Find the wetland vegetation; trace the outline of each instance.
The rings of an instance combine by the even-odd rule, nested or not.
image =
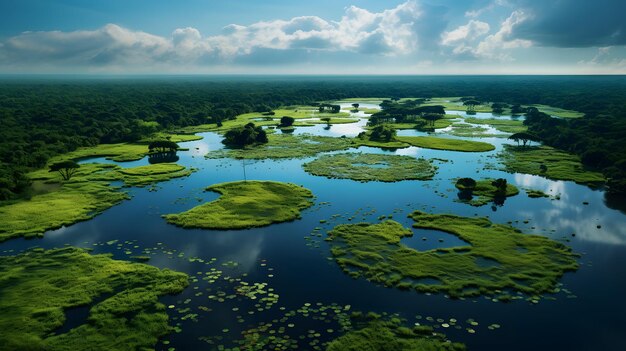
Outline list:
[[[0,86],[0,199],[0,325],[13,333],[0,335],[0,344],[13,349],[194,349],[204,346],[219,350],[391,350],[459,350],[483,348],[494,339],[502,343],[519,320],[525,323],[541,312],[575,330],[567,315],[577,294],[588,298],[600,281],[588,277],[592,257],[599,261],[597,243],[623,245],[623,214],[608,209],[603,196],[624,193],[625,176],[623,81],[614,78],[482,77],[424,79],[390,77],[373,81],[359,77],[328,81],[306,78],[164,81],[80,81],[26,83],[10,79]],[[475,315],[489,319],[483,329],[474,319]],[[624,323],[612,320],[601,325],[620,328]],[[563,330],[544,337],[562,338]],[[500,322],[509,330],[499,335]]]
[[[344,272],[355,278],[362,277],[385,286],[424,292],[444,292],[455,298],[485,294],[507,302],[515,292],[525,293],[532,299],[538,299],[540,294],[553,292],[560,278],[565,272],[577,270],[576,255],[565,245],[541,236],[524,234],[510,226],[491,223],[487,218],[472,218],[441,214],[432,214],[416,211],[408,215],[415,221],[414,228],[439,230],[453,234],[468,243],[464,246],[424,251],[418,251],[403,244],[401,240],[414,235],[413,231],[392,220],[376,223],[341,224],[328,232],[332,255]]]
[[[393,182],[403,180],[421,180],[432,179],[436,171],[436,167],[432,165],[432,161],[405,156],[355,153],[345,153],[341,154],[324,155],[311,162],[303,164],[303,168],[311,174],[331,178],[349,179],[366,182],[371,181]]]

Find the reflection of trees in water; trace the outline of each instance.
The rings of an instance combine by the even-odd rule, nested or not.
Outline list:
[[[460,190],[457,195],[460,201],[471,201],[473,197],[473,193],[472,190],[467,189],[465,190]]]
[[[605,201],[605,205],[609,208],[617,210],[624,214],[626,214],[626,196],[624,195],[605,193],[604,199]]]
[[[163,152],[153,153],[149,154],[149,163],[151,164],[166,163],[171,163],[176,162],[180,159],[179,158],[174,150],[173,152]]]
[[[494,197],[492,206],[491,207],[492,211],[496,212],[498,207],[502,207],[504,205],[506,198],[506,196],[502,195],[498,195]]]

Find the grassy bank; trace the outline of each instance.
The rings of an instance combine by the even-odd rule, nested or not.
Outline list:
[[[583,166],[579,157],[547,146],[537,146],[529,147],[505,145],[505,150],[498,155],[502,161],[504,169],[509,172],[513,172],[537,175],[552,179],[573,181],[577,183],[592,185],[598,185],[605,182],[604,176],[600,173],[586,170]]]
[[[176,164],[159,164],[125,169],[112,164],[83,164],[69,181],[63,181],[58,173],[51,173],[45,170],[33,171],[29,176],[38,184],[45,185],[45,190],[27,199],[22,199],[11,202],[5,202],[0,208],[0,222],[4,224],[0,228],[0,241],[22,236],[28,237],[41,236],[44,232],[93,218],[107,209],[128,198],[127,193],[120,191],[119,187],[109,185],[114,181],[121,181],[126,186],[144,186],[172,179],[189,175],[192,171]]]

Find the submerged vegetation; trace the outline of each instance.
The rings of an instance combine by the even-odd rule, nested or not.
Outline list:
[[[505,145],[505,149],[499,156],[506,171],[523,173],[543,176],[547,178],[559,180],[568,180],[583,184],[594,185],[598,185],[605,182],[604,176],[600,173],[585,169],[578,156],[574,155],[546,146],[534,146],[530,147]]]
[[[304,170],[314,175],[323,176],[330,178],[350,179],[358,181],[372,181],[393,182],[403,180],[422,180],[431,179],[435,175],[436,169],[429,160],[423,159],[418,159],[409,156],[376,154],[350,153],[341,153],[343,154],[324,155],[315,160],[303,165]]]
[[[130,350],[153,348],[158,339],[171,331],[164,305],[157,301],[160,296],[179,293],[188,285],[186,274],[160,269],[143,264],[114,260],[107,255],[91,255],[77,247],[51,250],[34,250],[15,256],[0,256],[0,290],[2,294],[0,301],[0,330],[0,345],[7,350]],[[66,318],[67,310],[78,307],[89,308],[89,316],[68,331],[56,332],[67,323],[77,323]]]
[[[217,184],[210,186],[205,190],[217,192],[221,195],[217,200],[201,205],[182,213],[165,215],[164,218],[170,223],[186,228],[225,229],[240,229],[265,226],[275,223],[295,220],[300,217],[300,211],[314,205],[310,199],[314,196],[309,190],[294,184],[268,181],[244,181]]]
[[[402,238],[412,236],[413,232],[397,222],[389,220],[376,224],[364,223],[339,225],[328,233],[332,255],[344,272],[356,278],[363,277],[373,282],[402,289],[411,289],[421,292],[444,292],[455,298],[484,294],[505,300],[511,299],[507,291],[525,293],[535,299],[537,295],[553,292],[560,278],[565,272],[577,270],[576,255],[565,245],[542,236],[523,234],[511,226],[491,223],[487,218],[471,218],[448,215],[427,214],[416,210],[410,216],[415,222],[413,227],[438,230],[452,234],[467,242],[468,246],[421,251],[408,247],[401,242]]]

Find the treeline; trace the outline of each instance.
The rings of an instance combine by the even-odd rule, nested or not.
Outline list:
[[[623,112],[617,116],[600,114],[596,115],[587,114],[584,118],[576,119],[563,119],[553,118],[530,107],[524,122],[529,127],[529,131],[538,137],[545,144],[579,155],[584,166],[590,169],[600,171],[608,178],[608,192],[612,194],[626,194],[626,116]]]
[[[626,79],[622,77],[516,77],[512,76],[456,77],[294,77],[206,77],[202,78],[185,77],[92,79],[40,78],[3,78],[0,82],[0,190],[0,198],[5,199],[28,188],[28,180],[23,176],[28,170],[44,166],[51,156],[70,151],[82,146],[138,140],[157,131],[174,127],[220,122],[248,112],[265,112],[280,106],[314,103],[352,97],[388,97],[397,99],[404,97],[472,96],[483,101],[500,101],[512,104],[545,104],[584,112],[588,116],[578,120],[561,122],[554,134],[567,133],[576,137],[562,137],[558,143],[545,136],[546,132],[536,131],[550,144],[579,154],[581,139],[588,139],[588,146],[612,145],[610,162],[618,162],[626,158],[618,155],[626,142],[617,132],[626,118]]]

